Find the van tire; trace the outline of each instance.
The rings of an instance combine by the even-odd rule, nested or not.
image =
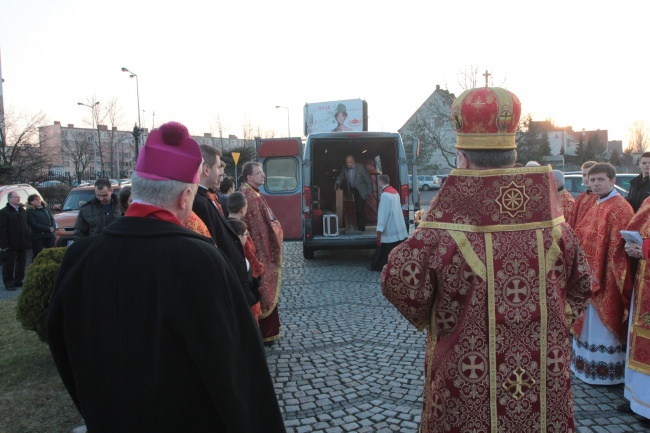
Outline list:
[[[308,247],[304,245],[303,246],[303,257],[308,260],[314,259],[314,249]]]

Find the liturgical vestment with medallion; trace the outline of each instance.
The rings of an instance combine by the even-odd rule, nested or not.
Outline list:
[[[424,396],[420,432],[574,432],[573,405],[569,368],[570,354],[565,302],[578,314],[586,307],[590,291],[587,263],[574,233],[564,221],[549,166],[490,170],[453,170],[420,225],[407,240],[394,249],[382,274],[382,292],[415,327],[427,330]]]

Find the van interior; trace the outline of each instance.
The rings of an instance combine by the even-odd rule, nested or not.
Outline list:
[[[379,195],[377,181],[378,175],[385,174],[389,175],[391,185],[398,191],[400,190],[398,171],[398,145],[394,139],[388,138],[365,138],[361,139],[352,137],[347,140],[338,139],[334,140],[323,139],[312,142],[312,155],[311,180],[312,192],[311,196],[314,221],[314,228],[321,226],[317,220],[322,219],[321,215],[332,213],[337,214],[335,185],[337,177],[345,165],[346,155],[353,155],[356,161],[364,165],[371,176],[374,185],[373,192],[366,200],[366,233],[375,233]],[[344,197],[347,198],[347,190],[345,180],[341,186],[344,192]],[[339,221],[340,231],[345,232],[345,225],[343,221]],[[322,234],[316,229],[314,235]]]

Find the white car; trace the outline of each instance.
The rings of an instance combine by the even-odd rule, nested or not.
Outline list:
[[[432,175],[418,175],[418,184],[420,190],[427,191],[433,189],[439,189],[441,185],[441,180],[438,176]],[[409,190],[412,190],[412,176],[410,175],[408,176],[409,186]]]

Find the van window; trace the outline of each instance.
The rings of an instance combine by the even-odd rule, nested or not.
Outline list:
[[[265,161],[264,171],[266,175],[265,187],[268,192],[281,192],[294,191],[298,185],[298,163],[297,159],[290,157],[285,157],[283,158],[272,158]]]

